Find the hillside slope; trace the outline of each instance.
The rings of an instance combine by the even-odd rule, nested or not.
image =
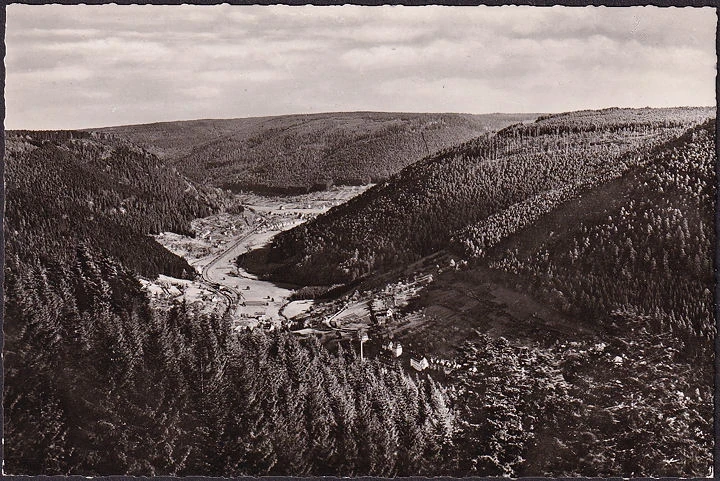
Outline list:
[[[714,333],[712,309],[712,264],[714,240],[714,120],[710,120],[653,150],[653,163],[633,168],[623,176],[589,188],[548,210],[546,202],[532,205],[527,201],[496,214],[489,222],[482,222],[460,232],[443,260],[466,258],[470,264],[461,270],[446,269],[423,291],[414,308],[426,309],[427,323],[406,336],[408,342],[436,347],[441,352],[452,352],[475,328],[492,335],[554,342],[569,333],[572,340],[580,340],[583,331],[601,335],[639,325],[656,333],[671,334],[692,350],[707,343]],[[489,240],[498,242],[488,248]]]
[[[351,282],[364,276],[396,268],[443,249],[461,232],[481,222],[491,222],[494,216],[512,207],[526,213],[531,208],[547,211],[586,188],[616,178],[633,166],[651,162],[653,149],[714,114],[714,110],[706,108],[682,108],[678,109],[609,109],[601,111],[585,111],[544,117],[531,124],[510,126],[494,135],[487,135],[429,157],[405,169],[387,182],[303,225],[279,235],[263,259],[243,258],[241,262],[251,268],[270,264],[264,271],[275,278],[316,285]],[[518,227],[498,225],[496,231]],[[493,229],[485,227],[490,236]]]
[[[693,120],[669,120],[666,111],[662,120],[647,129],[636,120],[631,127],[617,127],[617,145],[624,146],[633,137],[644,142],[616,157],[586,148],[576,153],[586,175],[573,174],[570,158],[557,165],[540,154],[541,167],[557,166],[545,176],[565,174],[567,180],[505,207],[498,207],[491,215],[452,233],[435,230],[453,243],[439,248],[439,254],[423,258],[416,269],[395,269],[386,276],[373,275],[352,289],[366,293],[378,279],[412,278],[414,270],[432,273],[433,280],[407,308],[400,307],[370,334],[371,339],[385,335],[401,342],[406,352],[431,359],[432,375],[451,376],[459,422],[459,472],[468,475],[611,477],[678,476],[708,472],[712,462],[713,430],[713,342],[715,331],[713,304],[714,203],[716,186],[715,119],[692,126]],[[629,112],[600,112],[589,125],[619,125]],[[575,128],[588,113],[569,115],[558,128]],[[393,218],[371,226],[383,234],[403,220]],[[402,234],[422,232],[428,224],[406,223]],[[451,209],[434,219],[447,228],[453,217]],[[461,367],[446,370],[445,359],[454,359]],[[596,139],[610,134],[598,128]],[[545,119],[534,126],[542,133]],[[531,175],[517,179],[529,185]],[[361,249],[351,258],[362,259]]]
[[[488,132],[501,129],[511,124],[534,119],[536,114],[493,114],[483,115],[356,112],[300,115],[222,120],[203,120],[114,127],[96,130],[121,136],[172,163],[182,172],[197,181],[208,182],[219,187],[277,193],[296,193],[323,188],[329,184],[364,184],[381,181],[422,157]]]
[[[715,172],[715,119],[711,119],[652,152],[652,163],[632,170],[616,181],[596,187],[563,205],[530,226],[508,237],[490,250],[484,263],[497,270],[509,273],[554,304],[576,315],[598,319],[612,317],[617,324],[624,325],[625,321],[638,322],[657,331],[674,333],[684,339],[712,339],[714,334],[713,310],[713,281]]]
[[[154,156],[112,136],[69,131],[45,132],[15,131],[6,134],[6,212],[5,216],[6,256],[10,263],[16,258],[23,261],[65,265],[73,263],[79,249],[85,246],[105,257],[111,257],[140,274],[153,277],[161,273],[176,276],[190,276],[193,271],[184,260],[170,253],[147,235],[167,230],[183,233],[190,233],[190,222],[193,218],[208,215],[230,202],[230,194],[218,190],[195,186]]]
[[[716,334],[713,300],[713,259],[716,245],[714,203],[716,192],[715,118],[652,150],[650,163],[633,168],[619,179],[593,187],[540,217],[530,208],[527,224],[480,254],[475,240],[485,232],[481,225],[465,234],[476,234],[465,243],[476,258],[469,270],[530,293],[582,325],[594,326],[599,336],[593,341],[555,342],[549,356],[558,363],[571,394],[537,418],[542,419],[557,415],[557,425],[538,425],[534,433],[536,441],[523,455],[529,473],[552,472],[550,459],[572,459],[574,475],[594,476],[622,472],[630,476],[661,475],[706,471],[711,464],[713,440],[713,340]],[[491,369],[476,378],[482,383],[497,371]],[[482,353],[488,341],[483,339],[473,347]],[[528,380],[527,385],[546,379],[541,375]],[[520,215],[516,210],[505,217],[513,221]],[[522,397],[534,398],[523,384]],[[494,226],[511,224],[495,221]],[[468,408],[466,418],[474,414]]]

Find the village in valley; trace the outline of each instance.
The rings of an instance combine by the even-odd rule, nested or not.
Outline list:
[[[516,335],[536,336],[540,324],[545,330],[568,331],[567,322],[558,311],[538,306],[535,302],[506,289],[486,288],[476,278],[467,278],[467,260],[455,258],[446,253],[433,254],[385,276],[379,276],[331,296],[310,292],[297,286],[279,284],[260,278],[237,266],[238,255],[267,246],[277,234],[306,222],[363,192],[370,186],[343,186],[301,195],[272,197],[249,193],[236,195],[245,209],[240,213],[219,213],[192,221],[194,237],[165,232],[154,237],[166,248],[187,260],[198,274],[193,281],[160,275],[155,281],[140,279],[155,306],[166,309],[178,303],[185,303],[201,312],[224,314],[230,317],[234,331],[279,330],[290,332],[301,338],[316,337],[328,350],[351,349],[359,356],[376,359],[391,365],[397,363],[416,372],[433,373],[433,378],[442,379],[460,366],[456,364],[457,346],[477,332],[477,312],[483,311],[487,330],[501,337],[511,330]],[[434,280],[443,276],[442,287],[434,288]],[[574,326],[573,331],[582,331],[582,327]],[[506,301],[516,299],[510,306]]]
[[[228,312],[235,330],[287,330],[301,337],[316,336],[327,348],[334,349],[340,343],[355,350],[359,356],[377,358],[388,363],[399,362],[416,371],[435,370],[446,374],[455,367],[454,362],[425,352],[422,343],[404,339],[405,335],[428,320],[423,309],[412,309],[412,302],[422,290],[433,282],[433,274],[448,269],[459,269],[463,262],[448,258],[432,259],[407,271],[407,277],[383,286],[370,286],[364,290],[357,290],[335,299],[308,299],[291,286],[279,285],[256,277],[234,264],[238,255],[268,244],[277,233],[298,225],[363,192],[370,186],[347,186],[309,194],[283,197],[268,197],[250,193],[237,195],[245,207],[242,213],[234,214],[225,212],[192,221],[195,237],[166,232],[156,235],[155,239],[172,252],[184,258],[197,270],[196,280],[180,279],[162,275],[156,280],[140,279],[155,306],[166,309],[177,303],[185,303],[203,312]]]

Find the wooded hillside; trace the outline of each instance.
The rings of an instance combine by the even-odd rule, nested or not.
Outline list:
[[[147,235],[164,231],[190,233],[190,220],[215,212],[224,207],[233,207],[231,196],[226,192],[194,185],[172,168],[165,165],[153,155],[112,136],[68,131],[29,132],[13,131],[6,136],[6,212],[5,216],[6,258],[10,263],[16,257],[28,262],[71,264],[78,248],[84,244],[91,246],[92,250],[114,258],[138,273],[153,278],[162,273],[179,277],[191,276],[194,272],[185,261],[164,249]]]
[[[650,161],[653,149],[681,134],[689,127],[708,118],[712,113],[710,109],[630,110],[613,110],[573,113],[549,117],[532,124],[509,127],[494,135],[487,135],[429,157],[405,169],[391,179],[310,222],[276,237],[266,259],[276,267],[272,273],[275,278],[313,285],[349,282],[366,275],[402,266],[446,247],[455,233],[523,202],[556,204],[580,189],[616,178],[633,166]],[[247,265],[252,266],[252,259],[246,259]]]
[[[194,180],[236,190],[252,190],[262,193],[298,193],[325,188],[331,184],[365,184],[382,181],[411,163],[437,151],[468,140],[484,133],[501,129],[513,123],[535,119],[535,114],[492,114],[484,115],[356,112],[301,115],[223,120],[204,120],[117,127],[98,130],[116,134],[155,153]]]
[[[225,207],[235,207],[226,193],[193,184],[152,155],[110,135],[79,132],[12,132],[7,134],[4,311],[4,472],[17,474],[88,475],[204,475],[208,476],[345,474],[383,476],[444,473],[451,459],[443,451],[455,420],[444,388],[428,380],[413,379],[399,369],[356,359],[351,349],[333,356],[315,342],[300,342],[292,334],[236,333],[222,311],[203,316],[183,303],[168,311],[152,309],[137,277],[158,275],[192,276],[193,270],[185,261],[162,248],[148,234],[167,230],[188,233],[190,220]]]
[[[430,253],[447,253],[462,261],[433,268],[433,280],[419,295],[435,289],[476,296],[469,330],[426,316],[420,335],[428,357],[433,357],[431,338],[461,334],[450,369],[408,374],[396,359],[356,359],[357,340],[343,341],[331,352],[313,338],[303,339],[289,332],[235,331],[226,312],[204,314],[182,302],[167,310],[153,310],[136,276],[191,275],[190,265],[160,247],[148,234],[166,230],[188,233],[190,219],[235,206],[226,192],[196,184],[155,156],[111,134],[79,132],[11,132],[7,134],[4,314],[4,470],[13,474],[260,476],[264,475],[409,476],[707,476],[713,460],[713,304],[714,202],[716,191],[715,121],[713,109],[611,109],[548,116],[469,141],[425,158],[372,189],[312,221],[277,237],[270,250],[240,259],[246,266],[274,262],[263,274],[313,285],[349,282],[402,267]],[[530,302],[568,317],[552,329],[530,309],[529,320],[506,315],[504,336],[475,329],[487,314],[504,315],[508,303]],[[503,302],[470,291],[481,282],[506,289]],[[529,323],[528,335],[518,336],[520,321]],[[574,322],[590,328],[558,332]],[[448,304],[461,297],[429,297]]]
[[[704,344],[714,337],[713,292],[713,262],[715,243],[715,118],[654,150],[644,167],[635,168],[612,186],[598,186],[566,204],[552,221],[541,220],[534,226],[501,244],[489,254],[489,265],[530,281],[529,288],[578,315],[601,317],[611,313],[617,317],[640,318],[658,332],[670,332],[683,339],[701,338]],[[481,226],[465,242],[477,254],[476,235],[484,239]],[[603,203],[591,208],[592,197]]]

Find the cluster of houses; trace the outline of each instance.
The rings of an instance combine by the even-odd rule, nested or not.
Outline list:
[[[225,219],[221,217],[214,216],[214,220],[212,227],[207,227],[207,223],[203,222],[195,227],[197,232],[196,237],[211,243],[216,247],[227,243],[229,237],[235,236],[239,231],[249,225],[246,219],[239,220]]]
[[[279,322],[272,319],[262,313],[255,313],[255,316],[250,316],[241,314],[241,318],[251,319],[257,322],[254,324],[237,324],[234,329],[237,331],[242,331],[244,330],[252,332],[256,329],[262,329],[269,332],[272,332],[276,330],[291,330],[292,328],[291,321],[285,320]]]
[[[395,312],[389,304],[393,301],[386,298],[375,298],[370,304],[370,311],[374,320],[378,325],[383,326],[387,322],[393,320]]]
[[[437,371],[441,371],[446,375],[462,367],[456,362],[451,360],[435,358],[431,356],[429,359],[427,357],[420,354],[411,354],[409,361],[410,367],[419,372],[424,371],[428,369]],[[387,344],[383,345],[384,350],[390,354],[393,357],[397,358],[401,356],[403,352],[402,346],[400,342],[389,341]]]
[[[397,319],[399,309],[408,305],[409,301],[416,296],[423,287],[434,280],[431,274],[421,276],[417,276],[410,281],[400,281],[386,286],[384,290],[376,295],[369,303],[370,311],[373,319],[377,325],[382,326],[389,322]],[[359,296],[356,292],[355,297]]]
[[[388,357],[392,358],[399,358],[403,353],[403,345],[398,341],[390,340],[382,345],[383,350]],[[426,357],[417,355],[411,354],[409,361],[412,368],[420,372],[430,367],[430,363]]]
[[[455,370],[460,369],[460,364],[455,361],[446,359],[431,357],[429,361],[429,367],[432,369],[444,372],[446,375]]]

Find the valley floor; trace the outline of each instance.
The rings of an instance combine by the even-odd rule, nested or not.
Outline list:
[[[170,251],[184,258],[195,268],[199,275],[194,282],[162,276],[157,282],[143,281],[154,300],[161,305],[168,305],[171,301],[183,299],[190,303],[196,303],[205,311],[230,308],[230,313],[236,326],[240,328],[262,325],[271,328],[281,325],[287,318],[283,308],[288,307],[288,312],[297,315],[305,311],[312,303],[289,301],[294,286],[284,286],[260,279],[235,265],[235,259],[241,254],[265,246],[279,233],[297,226],[367,190],[372,185],[335,187],[326,191],[288,197],[267,197],[254,194],[241,194],[237,195],[245,207],[244,213],[234,215],[222,213],[193,221],[192,226],[197,236],[192,237],[169,233],[162,233],[156,237],[157,241]]]

